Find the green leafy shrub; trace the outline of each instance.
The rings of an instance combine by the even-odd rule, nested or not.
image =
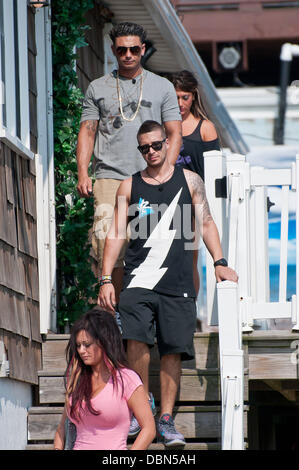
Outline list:
[[[56,198],[57,250],[57,317],[59,330],[64,332],[64,324],[72,322],[89,308],[88,301],[96,298],[97,293],[95,285],[96,281],[91,268],[90,251],[90,243],[88,239],[88,232],[93,222],[93,200],[80,198],[76,188],[77,179],[76,149],[83,94],[77,85],[77,77],[75,69],[76,49],[86,45],[84,35],[87,28],[84,17],[85,13],[94,6],[92,0],[52,0],[53,86],[55,174]]]

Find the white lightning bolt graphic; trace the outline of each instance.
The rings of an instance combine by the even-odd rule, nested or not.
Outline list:
[[[174,239],[177,230],[170,230],[169,228],[180,196],[182,191],[182,187],[169,206],[152,232],[150,236],[144,245],[144,248],[151,248],[145,260],[136,268],[131,273],[135,276],[131,281],[127,288],[140,287],[149,289],[153,289],[168,269],[167,267],[161,268],[162,265],[168,253]]]

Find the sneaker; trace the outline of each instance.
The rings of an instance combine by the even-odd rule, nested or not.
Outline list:
[[[130,427],[128,435],[129,437],[133,437],[137,435],[140,431],[141,429],[137,420],[135,416],[133,415],[131,420]],[[156,409],[155,404],[154,397],[152,393],[149,393],[150,396],[149,401],[149,403],[154,417],[156,414]]]
[[[183,435],[176,430],[172,416],[169,414],[163,414],[161,418],[158,421],[157,425],[157,429],[159,436],[165,447],[182,446],[186,444],[185,440]]]
[[[133,437],[137,435],[140,431],[141,429],[137,420],[135,416],[133,415],[131,419],[130,426],[129,430],[128,437]]]

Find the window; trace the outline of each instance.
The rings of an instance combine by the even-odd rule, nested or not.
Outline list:
[[[2,116],[2,121],[4,126],[6,126],[6,106],[4,94],[5,88],[5,76],[4,57],[5,53],[4,44],[4,35],[3,12],[3,1],[5,0],[0,0],[0,78],[1,82],[0,97],[0,106],[1,104],[0,113],[0,121],[1,123],[1,118]]]
[[[13,10],[14,32],[15,55],[14,59],[15,61],[15,93],[16,101],[15,99],[16,108],[15,113],[16,111],[16,133],[17,137],[21,138],[20,110],[20,75],[19,58],[19,54],[18,25],[18,0],[13,0]]]
[[[27,0],[0,0],[0,23],[1,45],[0,49],[1,59],[0,61],[3,104],[0,110],[0,138],[2,139],[15,150],[22,152],[32,158],[33,154],[30,150],[29,107],[28,64],[27,15]]]

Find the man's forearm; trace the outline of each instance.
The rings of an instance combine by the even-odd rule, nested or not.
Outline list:
[[[174,165],[176,163],[182,144],[182,138],[180,133],[174,133],[168,137],[169,143],[169,147],[167,153],[167,157],[170,163]]]
[[[93,153],[94,145],[94,140],[92,137],[88,136],[82,136],[82,133],[80,137],[80,135],[78,136],[77,153],[77,159],[78,177],[84,177],[88,175],[88,167]]]
[[[92,155],[93,154],[95,137],[97,131],[98,123],[99,122],[91,120],[92,121],[83,121],[80,126],[80,130],[78,135],[77,148],[77,160],[78,174],[79,178],[87,176],[89,163]]]
[[[215,223],[213,220],[209,221],[203,225],[203,240],[206,246],[214,261],[215,261],[222,258],[223,254],[219,236],[219,233]]]
[[[111,275],[120,252],[122,247],[125,242],[125,239],[116,238],[112,238],[110,239],[107,235],[105,242],[103,258],[102,273],[102,275]]]
[[[167,157],[169,162],[174,165],[179,155],[182,144],[182,128],[181,121],[165,121],[164,126],[169,145],[167,152]]]

